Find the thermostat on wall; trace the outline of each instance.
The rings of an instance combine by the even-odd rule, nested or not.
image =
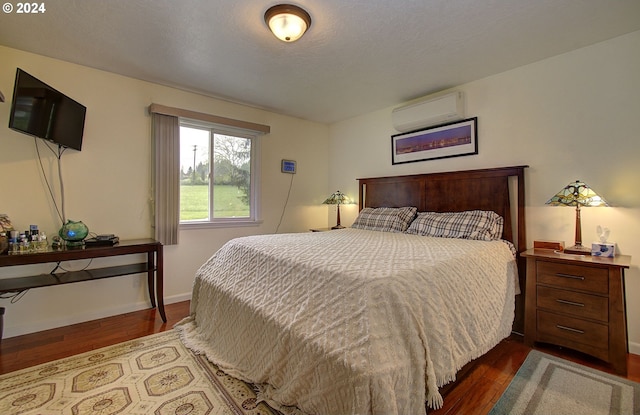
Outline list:
[[[281,163],[281,169],[282,173],[286,173],[295,174],[296,172],[296,161],[283,159]]]

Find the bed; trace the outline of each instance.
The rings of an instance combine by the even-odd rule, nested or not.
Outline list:
[[[229,374],[258,386],[258,397],[285,413],[332,414],[420,414],[443,403],[439,388],[455,380],[457,372],[471,360],[483,355],[511,333],[517,292],[517,254],[525,248],[524,205],[524,166],[469,171],[359,179],[359,214],[352,228],[326,232],[252,236],[230,240],[199,269],[194,285],[190,316],[176,326],[186,346],[202,354]],[[461,218],[483,224],[480,237],[450,237],[451,228],[441,224],[459,223]]]

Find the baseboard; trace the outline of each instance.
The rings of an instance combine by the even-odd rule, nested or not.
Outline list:
[[[141,302],[133,303],[93,312],[70,316],[60,319],[30,324],[25,324],[18,327],[5,327],[2,338],[8,338],[66,326],[85,322],[118,315],[136,311],[144,310],[149,308],[149,303],[145,301]],[[192,292],[184,293],[163,298],[165,305],[190,300]]]
[[[172,296],[164,298],[164,303],[167,304],[171,304],[184,301],[190,301],[192,296],[192,292],[187,292],[189,293],[185,293]]]

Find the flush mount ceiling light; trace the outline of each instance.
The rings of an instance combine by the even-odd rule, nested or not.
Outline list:
[[[311,24],[311,17],[307,12],[298,6],[286,4],[280,4],[270,8],[265,12],[264,19],[270,29],[277,38],[285,42],[293,42],[302,37]]]

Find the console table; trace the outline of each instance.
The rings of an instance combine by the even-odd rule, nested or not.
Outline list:
[[[82,271],[53,272],[46,274],[9,278],[0,278],[0,293],[17,293],[29,289],[108,278],[143,273],[147,273],[148,290],[152,308],[157,307],[163,322],[167,321],[164,308],[163,291],[163,245],[159,242],[152,239],[141,239],[137,240],[121,241],[117,244],[112,246],[98,246],[74,248],[65,248],[36,253],[16,254],[6,254],[0,255],[0,267],[52,263],[58,263],[65,261],[130,255],[137,254],[147,254],[146,262],[81,270]]]

